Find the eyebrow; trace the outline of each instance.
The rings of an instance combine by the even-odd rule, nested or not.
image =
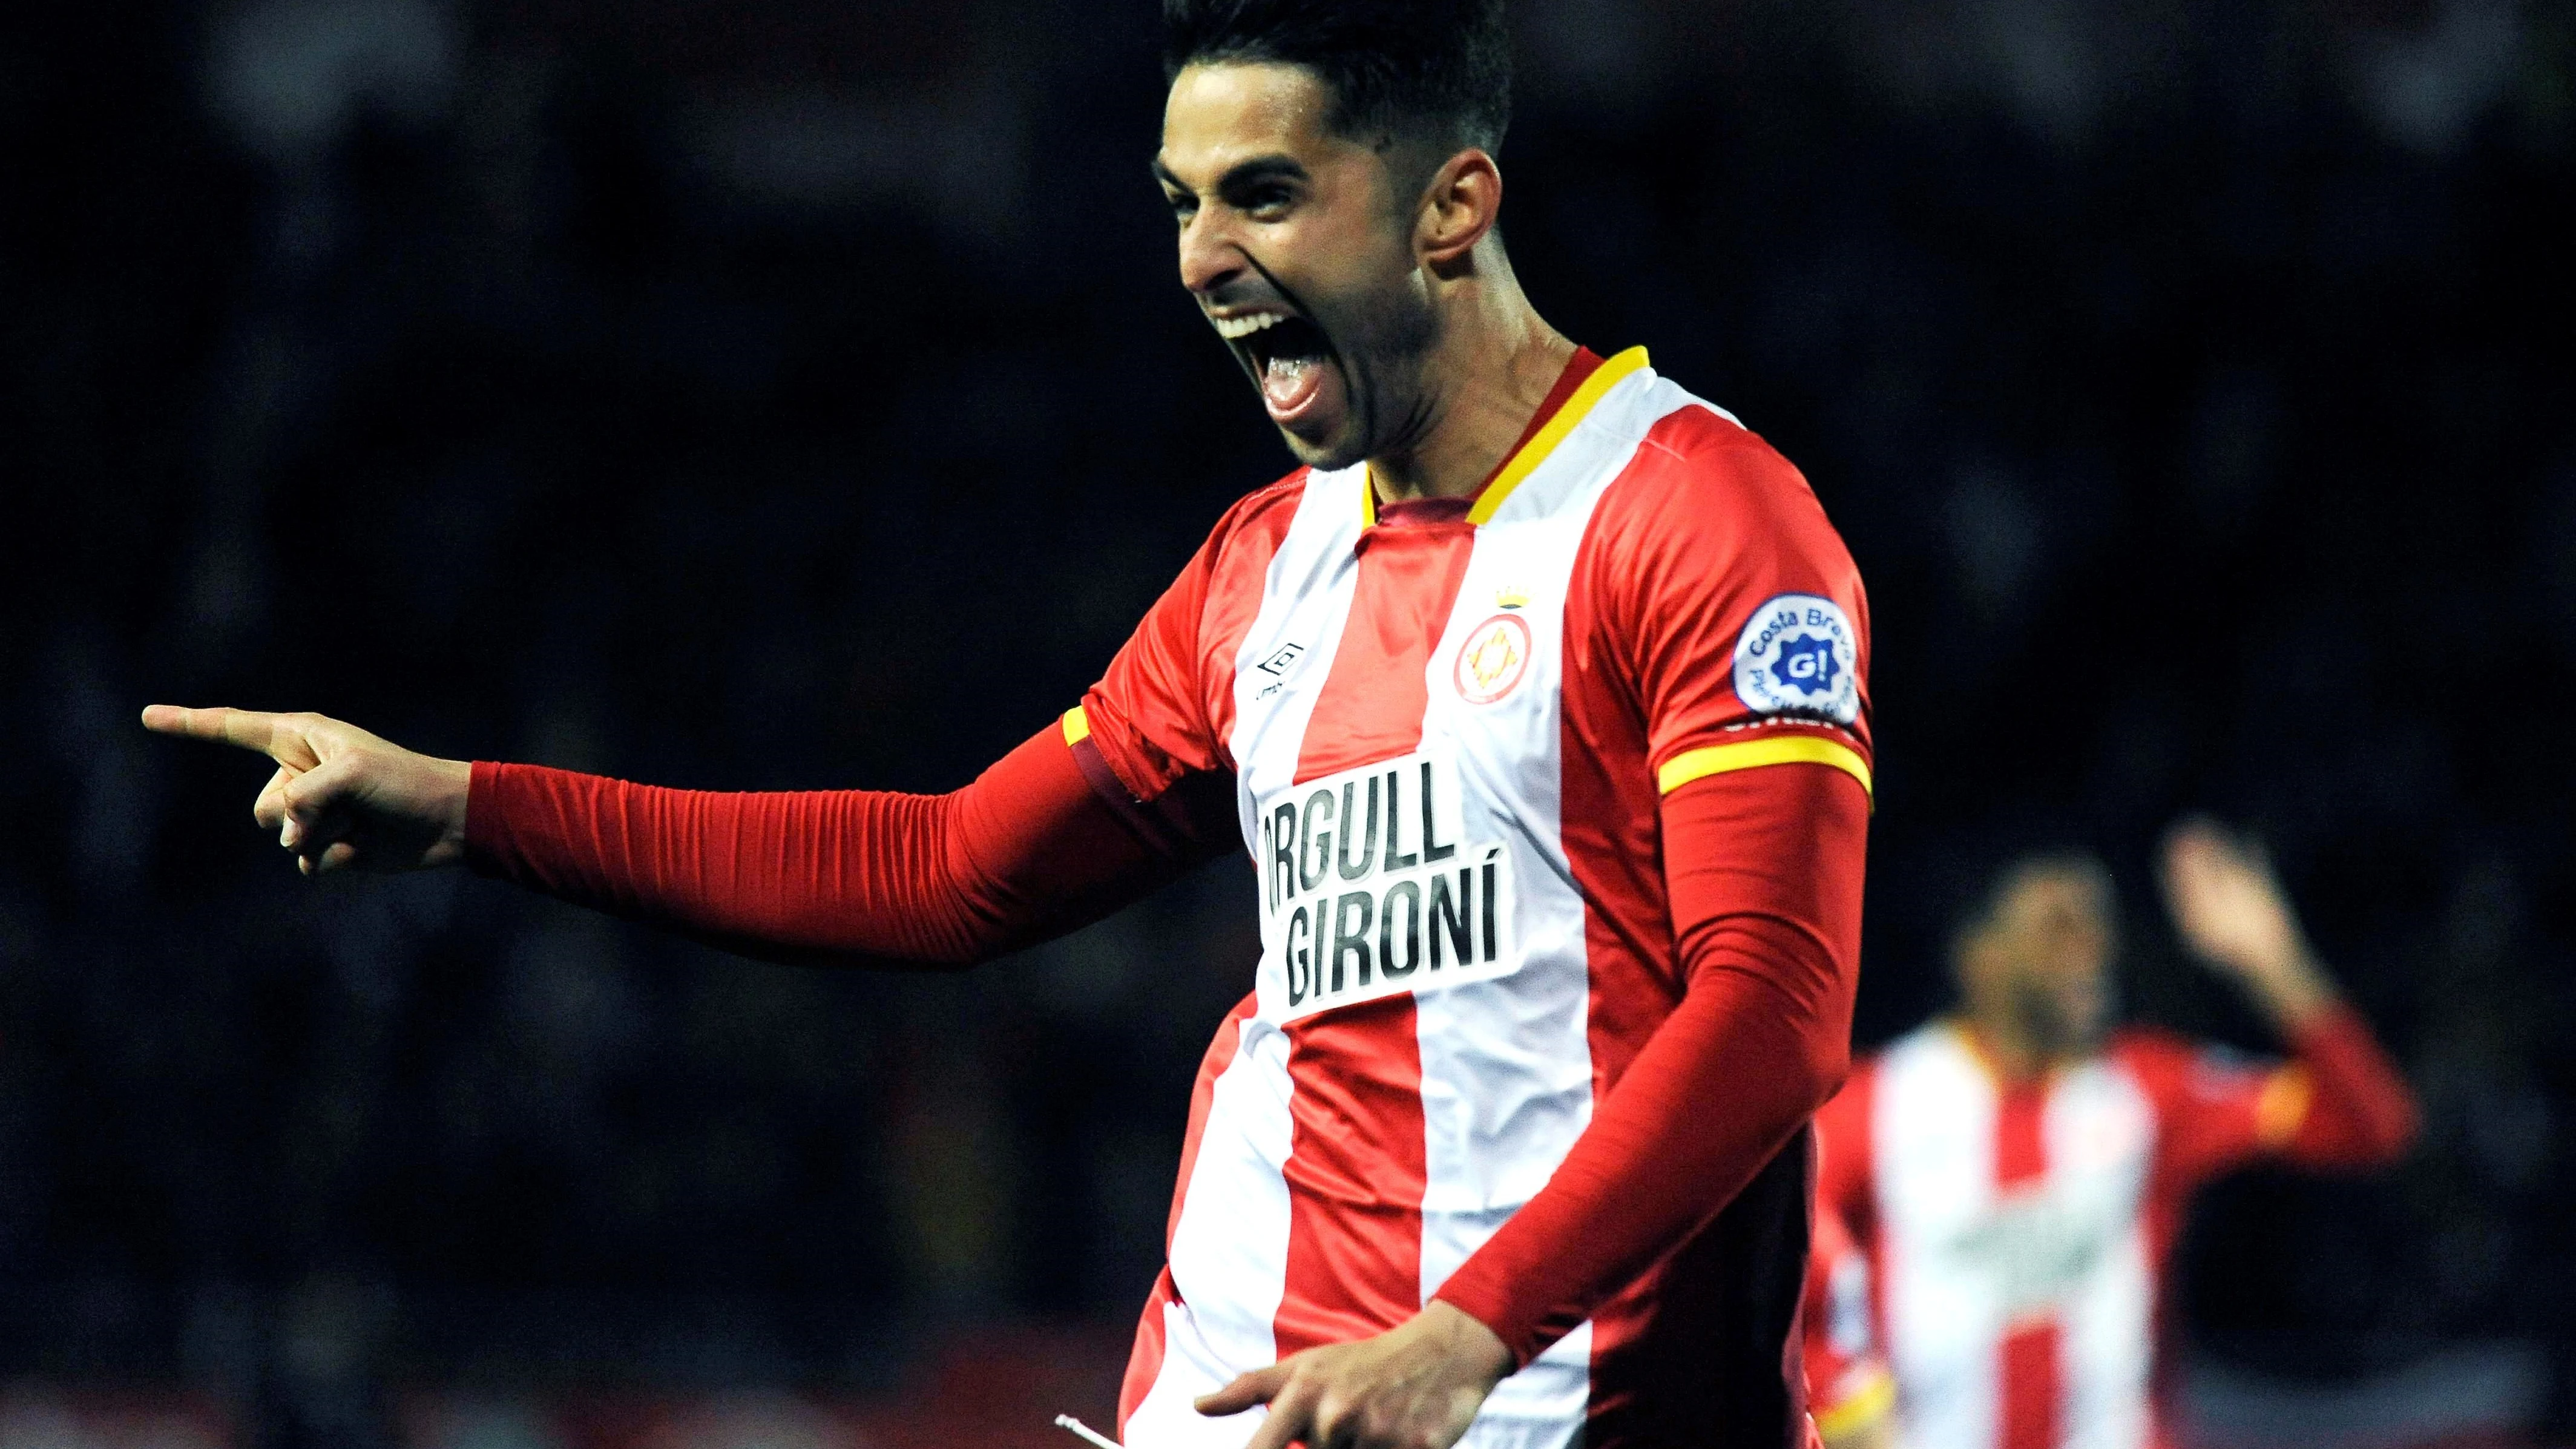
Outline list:
[[[1274,177],[1303,180],[1309,177],[1307,169],[1293,157],[1283,153],[1270,153],[1237,163],[1219,177],[1214,188],[1217,193],[1222,194],[1260,180]],[[1151,163],[1151,168],[1158,182],[1175,190],[1189,193],[1193,190],[1168,168],[1158,155]]]

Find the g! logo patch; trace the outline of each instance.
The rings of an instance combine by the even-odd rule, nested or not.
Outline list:
[[[1482,705],[1499,700],[1515,687],[1528,669],[1532,643],[1530,631],[1518,614],[1504,613],[1491,617],[1468,634],[1458,653],[1454,674],[1457,691],[1468,703]]]
[[[1756,713],[1813,717],[1848,725],[1855,721],[1858,709],[1857,648],[1848,619],[1837,603],[1821,596],[1793,593],[1775,596],[1756,609],[1739,636],[1734,655],[1734,686],[1741,701]]]

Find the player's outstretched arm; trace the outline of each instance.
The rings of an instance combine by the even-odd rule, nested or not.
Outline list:
[[[464,862],[471,765],[409,751],[353,725],[321,715],[154,704],[143,711],[142,724],[156,732],[230,744],[266,755],[277,768],[254,802],[253,817],[263,829],[274,830],[306,874],[349,868],[396,872]]]
[[[2361,1016],[2347,1005],[2311,950],[2296,914],[2259,845],[2197,817],[2177,824],[2166,836],[2160,872],[2169,910],[2191,953],[2242,986],[2293,1048],[2297,1062],[2264,1078],[2252,1099],[2248,1137],[2228,1128],[2212,1128],[2220,1143],[2214,1157],[2235,1160],[2267,1150],[2311,1166],[2351,1168],[2384,1165],[2401,1155],[2417,1131],[2418,1111],[2411,1092]],[[2209,1106],[2223,1119],[2235,1116],[2224,1092]]]
[[[823,963],[864,960],[959,966],[1002,954],[1096,919],[1205,858],[1211,846],[1147,835],[1100,797],[1061,729],[1050,728],[1013,751],[970,786],[940,796],[852,790],[740,794],[673,790],[541,767],[434,760],[327,717],[154,706],[144,717],[148,728],[262,750],[279,765],[254,810],[262,826],[277,830],[308,872],[346,868],[404,869],[458,863],[558,898],[659,925],[759,959]]]

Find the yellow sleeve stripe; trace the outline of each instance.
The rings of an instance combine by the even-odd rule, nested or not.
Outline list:
[[[1750,740],[1693,749],[1677,755],[1662,765],[1657,778],[1659,793],[1668,793],[1699,778],[1726,772],[1787,763],[1817,763],[1840,769],[1851,775],[1875,799],[1871,769],[1856,751],[1834,740],[1808,735],[1793,735]]]
[[[1091,736],[1085,707],[1077,705],[1065,713],[1062,718],[1063,735],[1068,746],[1076,745]]]
[[[2304,1123],[2313,1095],[2312,1083],[2304,1069],[2293,1064],[2274,1071],[2261,1089],[2255,1105],[2257,1139],[2267,1148],[2277,1148],[2287,1143]]]
[[[1873,1373],[1867,1383],[1816,1414],[1815,1421],[1819,1433],[1828,1437],[1839,1437],[1874,1424],[1892,1409],[1895,1398],[1895,1385],[1891,1375],[1883,1370]]]
[[[1467,515],[1470,522],[1479,525],[1490,522],[1507,498],[1552,452],[1575,429],[1607,392],[1632,373],[1649,364],[1645,347],[1631,347],[1603,361],[1554,414],[1507,463],[1477,499]]]

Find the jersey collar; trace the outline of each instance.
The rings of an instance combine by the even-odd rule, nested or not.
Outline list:
[[[1649,365],[1645,347],[1631,347],[1601,362],[1551,411],[1543,405],[1524,438],[1469,502],[1465,520],[1480,525],[1489,522],[1514,490],[1533,473],[1611,389],[1630,374]],[[1363,527],[1373,527],[1379,522],[1377,493],[1373,473],[1363,467]],[[1577,362],[1585,355],[1578,349]]]

